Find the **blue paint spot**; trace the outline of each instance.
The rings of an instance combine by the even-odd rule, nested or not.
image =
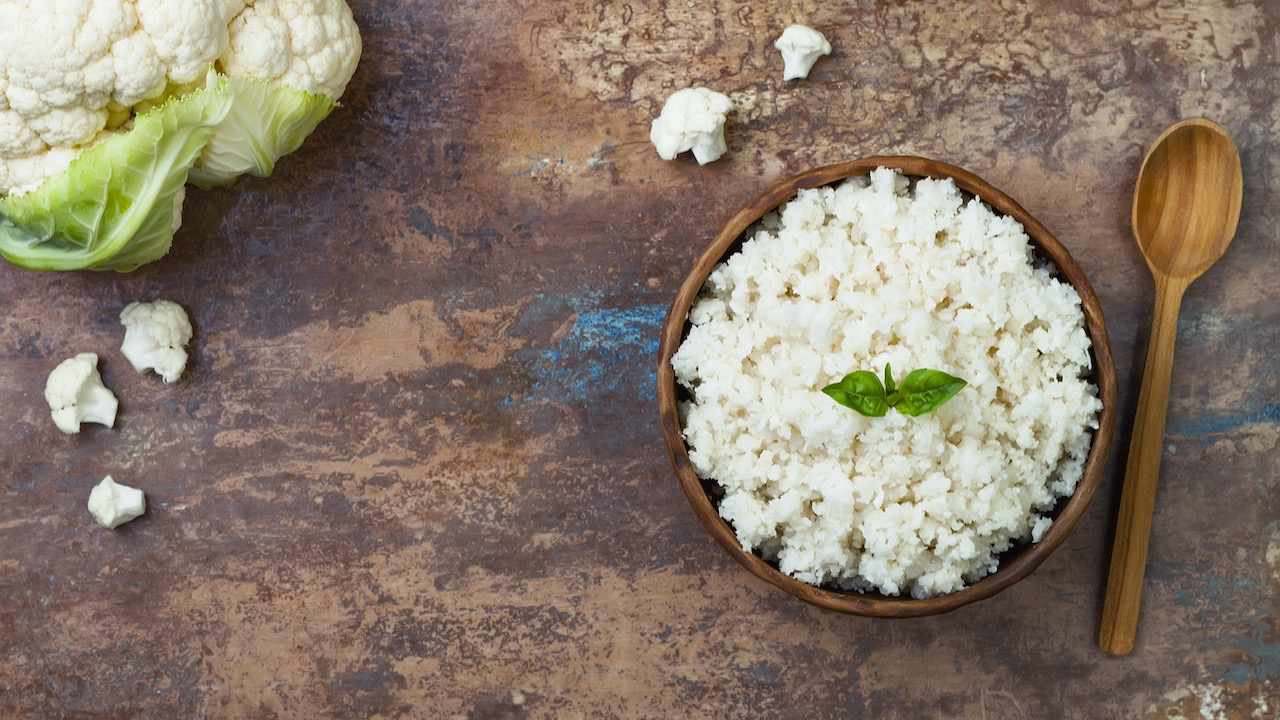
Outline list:
[[[576,315],[573,326],[563,339],[552,347],[533,351],[526,360],[528,371],[534,382],[528,391],[532,399],[564,401],[580,404],[624,399],[632,401],[651,396],[656,382],[655,366],[660,330],[665,314],[665,303],[647,303],[618,307],[608,306],[597,293],[587,296],[544,298],[541,308],[530,308],[531,314],[547,313],[547,306]]]
[[[1207,603],[1217,605],[1225,605],[1242,596],[1254,593],[1265,593],[1269,587],[1269,581],[1257,578],[1242,578],[1226,581],[1212,575],[1212,570],[1192,564],[1171,573],[1170,581],[1175,599],[1181,604],[1188,606]]]
[[[1178,605],[1191,609],[1197,624],[1246,624],[1251,628],[1247,638],[1237,640],[1223,656],[1234,659],[1239,658],[1238,662],[1221,665],[1223,681],[1241,685],[1251,678],[1264,681],[1280,677],[1280,643],[1268,643],[1265,639],[1272,632],[1269,627],[1256,619],[1241,616],[1237,609],[1255,607],[1271,595],[1271,583],[1269,578],[1247,577],[1228,579],[1212,576],[1212,569],[1195,565],[1188,565],[1175,572],[1169,583]]]
[[[777,680],[780,674],[778,666],[765,661],[759,661],[746,668],[747,672],[746,682],[749,684],[760,684],[773,685]]]
[[[1247,665],[1241,664],[1231,666],[1223,673],[1222,678],[1224,682],[1236,685],[1242,685],[1255,675]]]
[[[1184,418],[1171,421],[1168,428],[1169,434],[1187,437],[1208,436],[1229,432],[1251,425],[1280,423],[1280,402],[1272,402],[1245,412],[1234,414],[1225,414]]]
[[[1263,638],[1270,629],[1255,621],[1249,637],[1236,647],[1247,660],[1228,666],[1223,673],[1224,681],[1235,684],[1243,684],[1251,679],[1265,681],[1280,677],[1280,644],[1264,642]]]
[[[639,346],[646,352],[656,353],[658,346],[658,333],[664,314],[664,307],[647,305],[636,308],[610,309],[592,309],[581,314],[571,333],[571,340],[584,349],[615,348],[626,345]]]

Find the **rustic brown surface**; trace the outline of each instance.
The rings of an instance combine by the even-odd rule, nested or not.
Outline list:
[[[134,273],[41,274],[0,267],[0,406],[0,717],[436,718],[833,717],[918,718],[1272,718],[1280,708],[1280,274],[1276,261],[1280,199],[1280,6],[1273,2],[733,3],[729,1],[409,3],[353,1],[366,51],[343,105],[272,178],[190,195],[173,254]],[[770,183],[802,169],[872,154],[921,154],[968,168],[1009,193],[1053,231],[1089,274],[1106,312],[1124,402],[1110,476],[1073,535],[1036,573],[1001,594],[942,616],[897,622],[845,616],[810,608],[747,574],[700,529],[673,478],[656,421],[653,364],[661,316],[693,259],[729,214]],[[1128,230],[1132,185],[1145,147],[1172,121],[1202,114],[1231,130],[1244,158],[1244,212],[1232,248],[1185,296],[1138,646],[1129,657],[1110,658],[1095,646],[1112,516],[1150,312],[1152,282]],[[729,93],[750,107],[731,120],[728,156],[711,165],[661,161],[646,140],[649,122],[670,90],[699,83]],[[135,374],[119,354],[118,311],[130,300],[161,297],[183,303],[196,323],[192,366],[177,386]],[[60,359],[79,351],[98,351],[104,378],[122,400],[118,426],[65,437],[54,428],[41,395],[45,376]],[[149,515],[113,532],[97,527],[84,507],[89,488],[108,473],[149,493]],[[806,81],[784,83],[772,39],[798,19],[825,31],[835,48]]]

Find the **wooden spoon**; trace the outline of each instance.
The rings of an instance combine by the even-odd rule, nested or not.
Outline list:
[[[1133,649],[1163,440],[1179,308],[1184,290],[1222,255],[1236,232],[1242,197],[1242,172],[1238,151],[1224,128],[1205,119],[1191,119],[1176,124],[1164,132],[1150,149],[1140,170],[1132,208],[1132,224],[1135,237],[1155,280],[1155,304],[1153,321],[1127,463],[1098,643],[1110,654],[1124,654]]]

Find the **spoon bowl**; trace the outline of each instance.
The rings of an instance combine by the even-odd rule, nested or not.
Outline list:
[[[1224,129],[1208,120],[1192,119],[1177,124],[1165,131],[1152,147],[1140,170],[1132,210],[1132,225],[1137,242],[1152,271],[1176,278],[1194,279],[1204,272],[1223,254],[1234,235],[1239,219],[1242,191],[1242,176],[1239,155]]]
[[[1111,654],[1127,654],[1134,645],[1164,433],[1178,315],[1182,296],[1187,286],[1220,258],[1236,233],[1242,198],[1242,171],[1237,149],[1225,130],[1209,120],[1193,119],[1177,123],[1162,134],[1149,151],[1141,167],[1133,201],[1132,220],[1134,235],[1155,280],[1155,310],[1126,468],[1099,635],[1099,646]]]

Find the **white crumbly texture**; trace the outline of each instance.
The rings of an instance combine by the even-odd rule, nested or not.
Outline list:
[[[682,152],[691,151],[700,165],[715,161],[727,151],[724,129],[728,113],[734,108],[733,101],[726,95],[703,87],[681,89],[667,98],[659,116],[651,124],[650,139],[662,160],[672,160]]]
[[[90,512],[101,525],[108,528],[115,528],[141,516],[145,511],[145,494],[139,489],[116,483],[109,474],[96,486],[91,490],[87,506]]]
[[[1090,346],[1078,293],[1036,260],[1023,226],[977,201],[965,202],[952,181],[919,180],[912,192],[905,176],[884,168],[838,185],[805,191],[751,230],[740,251],[713,270],[688,315],[692,328],[671,361],[677,378],[694,397],[680,408],[691,462],[699,477],[715,479],[724,491],[719,512],[733,527],[741,544],[805,583],[923,598],[953,592],[996,570],[999,554],[1021,540],[1039,541],[1051,524],[1048,514],[1058,498],[1070,495],[1080,479],[1101,404],[1090,381]],[[881,372],[889,362],[899,378],[916,367],[944,370],[969,384],[934,413],[911,418],[892,410],[882,418],[867,418],[834,402],[820,390],[859,368]]]
[[[797,24],[787,27],[775,43],[775,47],[780,51],[784,61],[784,81],[806,78],[816,61],[821,57],[830,53],[832,49],[830,44],[823,34],[807,26]]]

